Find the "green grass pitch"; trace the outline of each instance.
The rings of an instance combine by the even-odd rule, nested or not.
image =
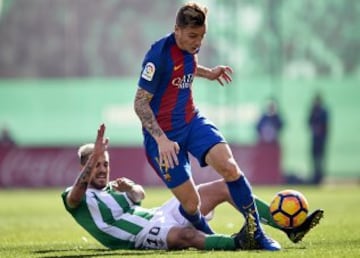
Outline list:
[[[320,187],[300,186],[292,186],[254,187],[254,192],[264,200],[270,201],[275,192],[287,188],[294,188],[304,193],[310,203],[310,210],[320,207],[325,210],[325,216],[320,225],[310,232],[300,244],[294,244],[289,241],[284,233],[269,227],[265,226],[266,232],[281,243],[284,250],[274,253],[259,251],[238,251],[234,252],[214,251],[200,251],[192,250],[167,252],[163,251],[147,251],[107,250],[97,243],[93,238],[77,225],[63,207],[60,195],[62,189],[37,189],[33,190],[21,189],[0,189],[0,257],[48,257],[116,257],[120,256],[133,257],[201,257],[254,257],[360,257],[360,187],[356,185],[347,185],[345,186],[324,186]],[[220,233],[230,234],[238,231],[243,222],[242,216],[226,204],[219,206],[211,223],[212,228]],[[154,188],[149,188],[147,192],[147,200],[142,204],[146,207],[151,207],[159,205],[171,196],[169,190]]]

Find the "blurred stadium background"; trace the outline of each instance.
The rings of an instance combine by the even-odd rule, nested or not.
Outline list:
[[[265,0],[201,0],[209,9],[208,32],[199,56],[200,63],[211,66],[221,63],[231,65],[235,71],[232,85],[225,88],[218,87],[215,83],[197,79],[194,84],[195,100],[198,105],[220,128],[230,143],[235,146],[254,146],[256,142],[255,124],[264,108],[265,101],[271,96],[278,101],[285,124],[281,137],[280,170],[283,175],[295,175],[306,178],[311,174],[310,155],[310,136],[307,121],[311,100],[320,91],[330,112],[330,133],[326,164],[328,179],[359,181],[360,133],[360,50],[360,1],[354,0]],[[127,158],[137,162],[131,151],[141,148],[142,138],[140,124],[133,110],[133,100],[143,56],[151,44],[160,37],[173,30],[174,15],[183,1],[147,0],[58,0],[0,0],[0,128],[8,128],[17,143],[17,150],[29,148],[46,148],[39,154],[46,160],[53,147],[73,150],[80,144],[94,140],[97,126],[102,122],[106,122],[112,146],[119,148],[128,148]],[[31,156],[25,163],[21,152],[10,157],[7,149],[0,158],[0,174],[6,174],[10,159],[15,167],[20,165],[25,172],[27,166],[31,166]],[[3,186],[11,186],[12,180],[1,175]],[[34,165],[28,176],[35,175],[42,167]],[[52,168],[47,168],[46,173],[51,173]],[[68,180],[72,180],[75,175],[70,175]]]

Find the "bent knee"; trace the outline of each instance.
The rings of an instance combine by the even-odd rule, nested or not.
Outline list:
[[[195,240],[196,236],[200,233],[197,230],[191,227],[186,227],[181,230],[179,236],[182,241],[186,243],[191,242],[194,238]]]
[[[169,233],[167,238],[168,246],[169,250],[176,249],[182,249],[191,247],[200,248],[202,247],[204,240],[205,235],[202,235],[202,233],[191,227],[187,227],[183,228],[172,228]]]
[[[194,214],[198,211],[200,210],[200,201],[195,199],[190,199],[181,204],[184,210],[189,214]]]
[[[220,166],[219,172],[225,180],[226,181],[233,181],[239,178],[242,174],[242,173],[235,160],[233,159],[235,158],[231,158],[231,159],[224,161]]]

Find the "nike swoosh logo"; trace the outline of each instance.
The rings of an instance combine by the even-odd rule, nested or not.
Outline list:
[[[182,67],[183,65],[181,63],[180,65],[174,66],[174,71],[176,71]]]

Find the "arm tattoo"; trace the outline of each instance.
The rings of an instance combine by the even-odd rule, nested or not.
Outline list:
[[[138,116],[140,119],[143,127],[155,138],[156,138],[162,135],[163,133],[162,129],[160,127],[157,122],[153,112],[152,111],[149,104],[152,98],[152,94],[144,90],[139,88],[137,91],[134,104],[135,111]]]
[[[90,179],[92,168],[92,162],[88,162],[91,164],[87,164],[80,175],[79,175],[74,184],[74,186],[79,188],[82,189],[86,190],[88,183]]]
[[[81,201],[87,189],[89,181],[90,181],[91,175],[94,165],[95,160],[94,162],[92,155],[80,174],[76,179],[73,185],[73,187],[69,193],[67,197],[67,202],[70,207],[77,207]]]

